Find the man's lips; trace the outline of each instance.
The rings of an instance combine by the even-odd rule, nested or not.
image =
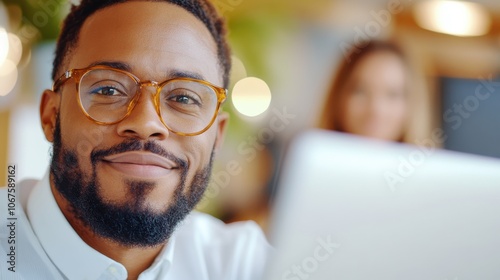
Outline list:
[[[133,151],[135,152],[129,152],[121,153],[109,156],[103,158],[103,161],[115,169],[128,175],[139,177],[158,177],[167,175],[173,170],[178,169],[178,165],[174,162],[164,157],[148,152]]]

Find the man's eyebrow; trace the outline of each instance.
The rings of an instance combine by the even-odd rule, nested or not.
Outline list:
[[[205,78],[200,74],[194,72],[178,70],[172,70],[167,73],[167,77],[168,79],[179,78],[189,78],[194,79],[201,80],[205,81]]]
[[[89,65],[89,67],[98,66],[106,66],[126,71],[131,72],[132,68],[129,64],[123,62],[115,61],[98,61]]]
[[[206,80],[203,75],[193,72],[189,71],[179,70],[174,69],[169,71],[168,70],[166,77],[167,79],[182,78],[189,78],[194,79],[201,80],[205,81]],[[89,67],[98,66],[106,66],[111,67],[117,69],[123,70],[128,72],[132,72],[132,67],[128,64],[123,62],[117,61],[98,61],[89,65]]]

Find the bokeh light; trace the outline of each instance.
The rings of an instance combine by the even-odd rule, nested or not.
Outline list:
[[[7,57],[9,50],[9,40],[7,31],[4,28],[0,27],[0,68],[2,64],[3,64]]]
[[[237,82],[233,89],[232,96],[232,101],[235,108],[238,112],[246,116],[253,117],[257,116],[265,112],[269,108],[271,101],[271,91],[266,82],[258,78],[254,77],[247,77]]]
[[[17,66],[21,59],[23,50],[22,47],[22,43],[18,36],[14,34],[7,32],[4,28],[0,28],[0,96],[5,96],[10,93],[15,86],[18,78],[18,73]]]
[[[21,59],[23,52],[22,42],[21,41],[17,35],[10,33],[8,33],[8,38],[9,48],[7,56],[7,59],[14,63],[17,67]]]
[[[16,84],[18,76],[18,72],[16,66],[16,64],[8,59],[7,58],[1,66],[0,64],[0,96],[5,96],[10,93]]]
[[[478,36],[486,34],[489,30],[491,25],[491,19],[486,9],[480,4],[466,1],[438,0],[428,0],[416,4],[414,11],[415,18],[418,24],[424,28],[433,31],[458,36]]]

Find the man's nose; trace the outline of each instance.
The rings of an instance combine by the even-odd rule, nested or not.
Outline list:
[[[117,124],[118,132],[121,136],[133,137],[145,140],[152,138],[156,138],[156,140],[162,140],[169,136],[169,131],[162,122],[158,113],[157,112],[153,97],[157,89],[156,83],[150,82],[144,82],[141,86],[138,99],[129,115],[123,120]]]

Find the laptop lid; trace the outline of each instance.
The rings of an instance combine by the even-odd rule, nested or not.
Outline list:
[[[284,166],[274,212],[271,242],[276,248],[276,253],[270,264],[266,279],[312,280],[319,279],[382,279],[437,280],[500,279],[500,160],[427,148],[368,140],[354,136],[324,131],[310,131],[297,138],[291,146]]]

